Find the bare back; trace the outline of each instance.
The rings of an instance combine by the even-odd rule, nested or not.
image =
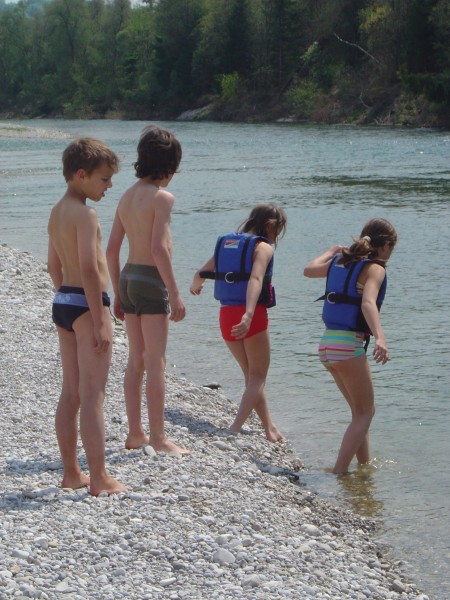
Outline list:
[[[155,266],[156,262],[152,250],[155,239],[155,220],[160,212],[164,213],[168,217],[163,219],[165,230],[162,236],[163,242],[166,246],[170,257],[172,256],[172,243],[169,226],[170,220],[170,212],[173,202],[173,195],[144,180],[140,180],[126,191],[120,201],[117,211],[129,244],[129,254],[128,259],[129,263],[149,265]]]
[[[52,246],[58,257],[62,268],[62,285],[83,287],[82,271],[96,269],[100,278],[102,289],[106,291],[108,287],[109,278],[105,255],[101,247],[101,232],[95,210],[76,197],[67,192],[52,209],[48,225],[48,232]]]

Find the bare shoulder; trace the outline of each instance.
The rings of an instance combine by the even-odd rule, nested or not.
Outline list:
[[[97,214],[94,208],[72,198],[64,196],[53,207],[50,213],[48,228],[49,233],[56,230],[65,231],[72,229],[77,229],[86,224],[98,223]]]
[[[377,263],[371,263],[365,268],[367,268],[367,272],[371,274],[373,276],[380,276],[384,277],[385,275],[385,268],[381,265]]]
[[[170,223],[171,219],[171,214],[174,203],[174,196],[169,192],[167,190],[159,189],[155,195],[154,204],[155,218],[155,222],[160,225],[164,223]]]
[[[97,212],[94,207],[83,203],[72,203],[68,208],[65,214],[65,218],[72,220],[73,224],[78,228],[88,224],[91,225],[98,222]]]
[[[360,279],[363,284],[370,280],[381,283],[384,279],[386,274],[384,267],[379,264],[375,263],[370,263],[365,265],[361,274]]]
[[[268,243],[264,241],[260,241],[256,246],[254,250],[253,256],[254,262],[257,260],[261,260],[268,263],[274,254],[274,250],[272,246]]]
[[[272,256],[274,252],[273,246],[267,242],[263,241],[259,241],[256,245],[255,250],[255,252],[259,252]]]
[[[159,189],[155,195],[155,201],[157,205],[167,205],[170,209],[173,205],[175,200],[173,194],[167,190],[161,189]]]

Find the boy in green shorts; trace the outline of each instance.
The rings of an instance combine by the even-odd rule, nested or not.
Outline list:
[[[176,322],[185,318],[185,308],[179,293],[172,266],[172,243],[170,231],[170,220],[174,199],[173,195],[165,189],[171,180],[179,165],[182,153],[180,144],[172,133],[152,125],[143,130],[138,146],[138,159],[134,166],[139,180],[124,193],[119,203],[109,240],[106,254],[115,296],[114,313],[118,319],[125,319],[129,346],[129,358],[124,380],[124,391],[129,430],[125,446],[130,449],[149,444],[157,451],[181,454],[190,454],[167,438],[164,429],[166,345],[168,337],[169,319]],[[150,432],[149,437],[145,434],[141,419],[141,403],[144,372],[146,373],[146,393]],[[129,243],[129,253],[127,263],[121,272],[120,263],[120,251],[125,235]]]

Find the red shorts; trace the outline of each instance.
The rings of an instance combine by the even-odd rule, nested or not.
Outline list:
[[[220,311],[219,320],[222,336],[225,341],[239,341],[231,335],[231,330],[234,325],[239,324],[246,310],[246,305],[238,305],[236,306],[221,306]],[[268,318],[266,305],[261,304],[257,304],[254,313],[249,330],[244,339],[254,336],[256,334],[268,329]]]

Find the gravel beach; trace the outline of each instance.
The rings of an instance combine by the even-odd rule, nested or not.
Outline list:
[[[51,320],[52,285],[44,264],[28,254],[0,244],[0,384],[1,419],[0,493],[0,598],[133,599],[285,599],[429,599],[409,581],[405,566],[374,542],[374,523],[322,500],[302,484],[302,464],[288,443],[272,444],[266,441],[257,421],[250,421],[247,433],[235,437],[226,431],[237,406],[218,391],[167,375],[166,429],[172,439],[193,452],[188,458],[153,453],[149,447],[131,451],[123,449],[127,430],[122,384],[127,352],[126,337],[122,326],[115,327],[113,356],[105,405],[107,466],[112,475],[128,486],[128,492],[109,497],[91,497],[86,490],[60,489],[61,467],[54,429],[54,416],[61,380],[57,336]],[[84,454],[80,444],[80,463],[85,466]]]

